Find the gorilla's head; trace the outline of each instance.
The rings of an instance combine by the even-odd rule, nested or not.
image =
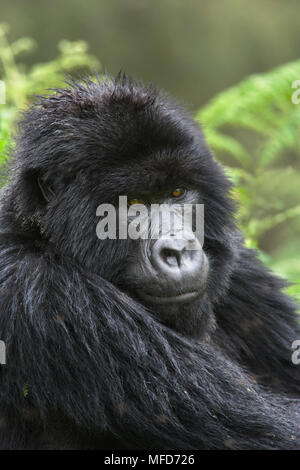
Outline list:
[[[177,103],[151,87],[147,88],[124,77],[96,81],[70,82],[67,87],[43,99],[25,113],[15,154],[13,179],[7,199],[13,222],[25,236],[55,249],[61,255],[74,258],[86,269],[104,278],[145,306],[165,324],[182,332],[193,334],[203,333],[213,325],[212,307],[226,287],[234,258],[234,241],[233,204],[229,196],[230,185],[221,167],[213,158],[199,127]],[[174,231],[155,238],[133,239],[120,237],[119,196],[127,196],[129,207],[141,202],[148,208],[153,204],[166,204],[162,207],[204,204],[205,223],[204,244],[195,235],[193,222],[174,236]],[[96,230],[99,219],[99,205],[112,204],[116,210],[116,239],[97,237]]]

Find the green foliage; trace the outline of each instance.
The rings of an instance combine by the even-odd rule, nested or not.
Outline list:
[[[292,96],[295,91],[292,87],[293,82],[300,78],[300,60],[277,68],[266,74],[250,76],[239,84],[221,93],[197,113],[197,119],[204,125],[205,133],[210,145],[217,153],[218,157],[227,167],[228,174],[237,186],[233,196],[239,201],[239,223],[246,236],[248,247],[261,248],[261,243],[267,236],[278,235],[287,225],[292,224],[300,231],[300,205],[299,201],[300,175],[300,106],[292,103]],[[262,252],[262,259],[277,270],[280,274],[287,275],[298,283],[289,291],[300,296],[300,254],[296,244],[292,258],[297,260],[293,272],[280,256],[276,262],[269,256]],[[291,242],[291,240],[284,240],[282,244]]]
[[[26,382],[23,387],[23,394],[24,398],[27,398],[28,397],[29,389],[29,384],[30,383]]]
[[[100,65],[97,59],[88,53],[88,45],[83,41],[70,42],[65,40],[59,42],[58,47],[59,52],[57,57],[53,60],[46,63],[35,64],[31,68],[27,68],[21,63],[17,61],[22,54],[33,51],[35,44],[33,40],[29,38],[22,38],[9,45],[7,38],[8,26],[4,24],[0,24],[0,79],[5,83],[6,89],[6,105],[0,105],[0,163],[5,157],[5,151],[10,141],[11,132],[18,112],[27,105],[33,95],[39,94],[43,94],[51,88],[60,86],[64,78],[67,73],[78,73],[85,70],[89,70],[93,73],[99,69]]]

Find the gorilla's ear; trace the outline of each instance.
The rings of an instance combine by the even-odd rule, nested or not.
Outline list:
[[[48,181],[46,179],[43,175],[39,175],[37,181],[38,181],[38,185],[43,197],[44,197],[45,201],[48,202],[52,199],[55,194],[52,184]]]

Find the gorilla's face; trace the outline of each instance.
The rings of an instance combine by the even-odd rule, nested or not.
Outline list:
[[[209,323],[207,319],[211,310],[205,299],[209,273],[209,256],[203,247],[204,235],[203,206],[200,193],[189,181],[180,179],[181,186],[163,180],[164,170],[162,166],[154,168],[162,160],[153,158],[152,169],[160,175],[160,185],[153,185],[150,191],[143,183],[143,189],[138,188],[125,195],[119,191],[119,206],[115,201],[113,208],[115,216],[112,230],[107,212],[110,208],[108,199],[97,207],[99,218],[97,229],[96,255],[92,260],[106,260],[110,266],[102,264],[95,269],[104,277],[136,301],[147,307],[158,319],[167,325],[180,331],[199,336],[199,327],[204,334]],[[135,179],[140,180],[143,172],[143,161],[131,166],[131,173],[137,175]],[[173,161],[172,170],[177,175],[181,170],[175,166],[176,160],[170,156]],[[120,167],[119,172],[120,179],[125,182],[125,175]],[[120,201],[126,195],[126,205],[122,207]],[[126,239],[124,239],[124,225],[126,225]],[[150,168],[149,159],[146,167]],[[113,192],[112,187],[109,193]]]
[[[198,191],[185,188],[175,188],[168,194],[155,194],[145,191],[130,199],[129,204],[136,206],[136,212],[140,215],[143,208],[147,208],[145,218],[139,220],[139,233],[141,238],[132,243],[130,252],[127,258],[123,272],[119,279],[120,287],[148,308],[162,321],[168,325],[179,330],[199,335],[199,327],[203,328],[201,314],[199,307],[203,301],[206,289],[209,269],[208,257],[202,246],[203,225],[196,230],[196,213],[200,203]],[[186,209],[190,209],[190,217],[183,218]],[[154,228],[155,222],[157,231],[154,235]],[[186,316],[183,323],[181,315]],[[157,216],[154,222],[153,213]],[[189,327],[183,328],[182,323]],[[146,230],[141,229],[146,225]]]
[[[208,272],[208,259],[201,245],[203,230],[203,225],[195,231],[195,213],[199,204],[199,200],[197,191],[184,188],[173,188],[175,189],[165,196],[144,192],[129,200],[129,204],[136,205],[136,213],[141,214],[139,208],[141,203],[141,209],[146,208],[146,218],[138,220],[140,239],[129,256],[123,279],[124,284],[131,293],[147,304],[153,305],[157,309],[178,310],[183,304],[192,302],[202,296],[205,290]],[[191,211],[189,217],[184,218],[184,212],[187,208]],[[142,231],[146,224],[146,230]]]

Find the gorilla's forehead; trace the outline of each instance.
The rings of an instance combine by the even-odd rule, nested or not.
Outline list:
[[[205,144],[201,145],[200,130],[192,121],[189,124],[166,114],[164,108],[159,107],[154,109],[141,109],[138,113],[121,108],[118,113],[110,112],[108,116],[105,112],[101,112],[92,118],[92,128],[84,122],[77,123],[85,137],[88,147],[94,146],[92,150],[98,149],[99,155],[103,158],[121,162],[122,160],[131,161],[151,158],[157,163],[158,160],[163,163],[166,159],[170,159],[175,154],[183,156],[182,149],[186,154],[197,150],[197,154]]]
[[[112,162],[104,160],[100,157],[97,165],[90,168],[90,174],[89,179],[97,184],[101,180],[101,186],[106,188],[112,191],[130,193],[136,191],[144,193],[149,192],[165,192],[172,188],[181,187],[197,187],[201,181],[205,181],[203,165],[203,157],[199,155],[164,150],[162,153],[158,152],[138,158],[132,158],[130,161],[126,159]]]

